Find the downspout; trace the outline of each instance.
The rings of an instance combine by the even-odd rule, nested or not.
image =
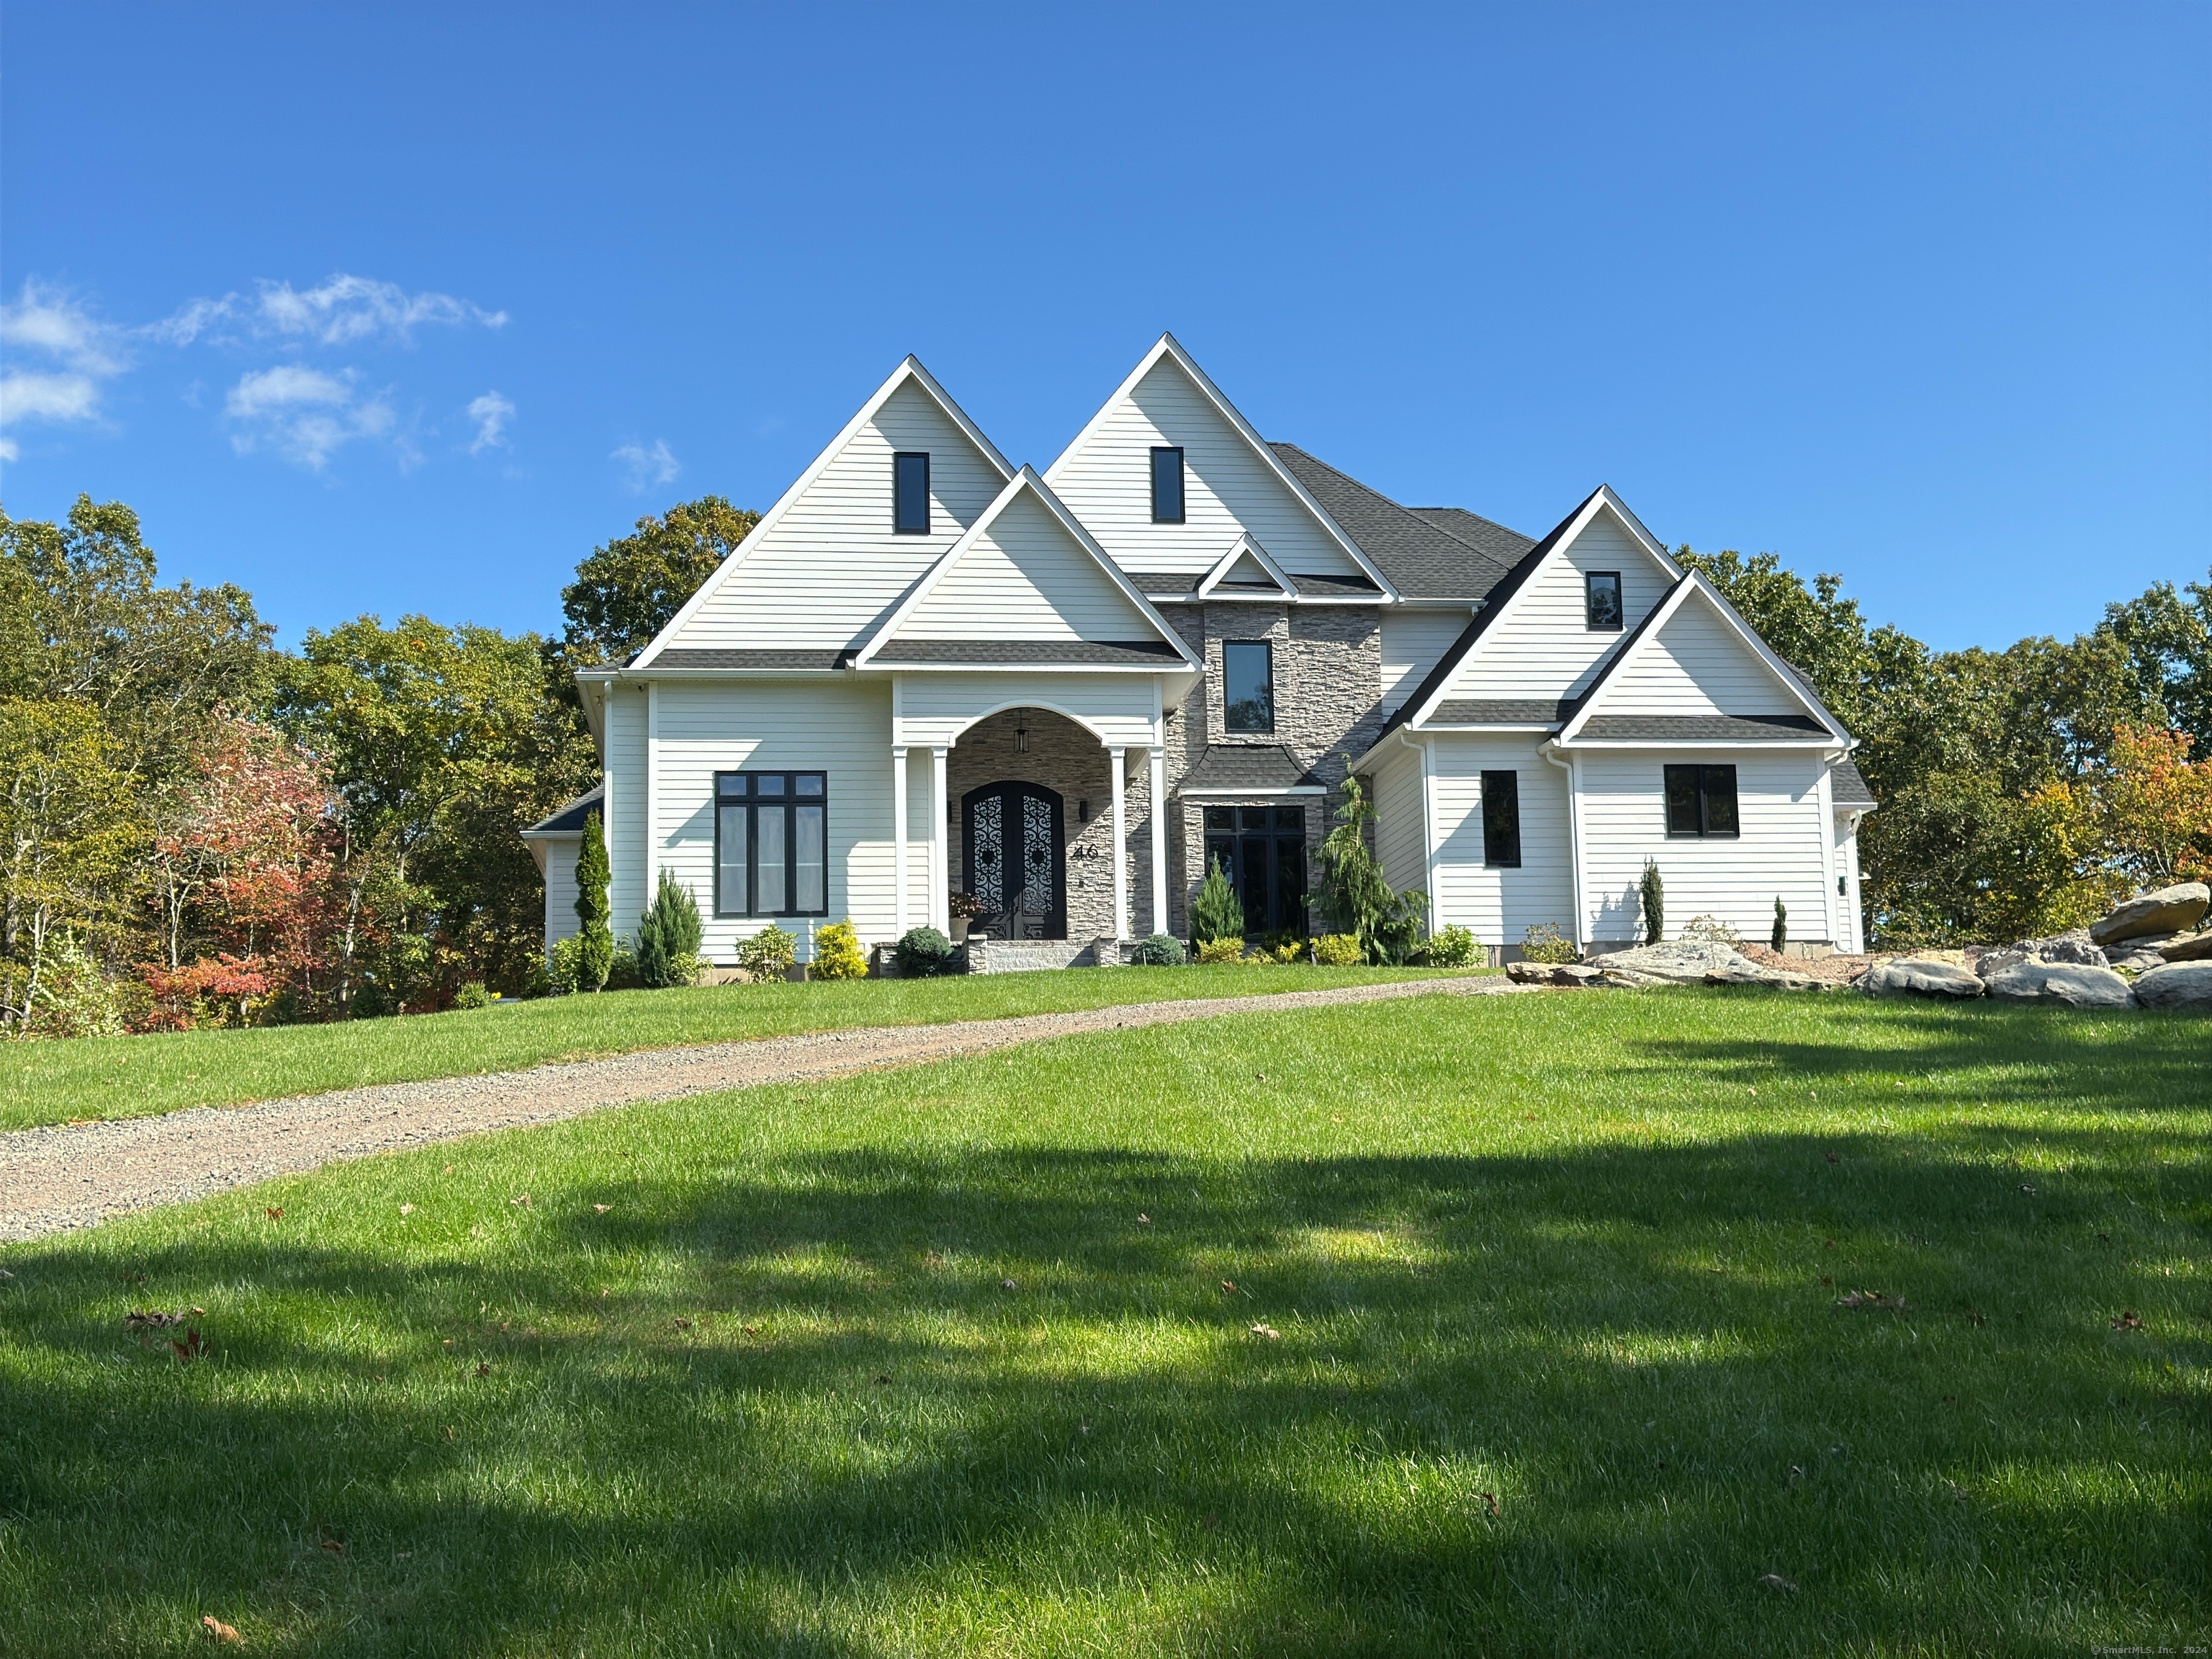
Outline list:
[[[1573,915],[1571,920],[1571,942],[1580,955],[1585,945],[1583,935],[1586,915],[1583,860],[1581,856],[1581,803],[1577,759],[1572,756],[1561,759],[1556,738],[1539,745],[1538,753],[1542,758],[1568,773],[1571,890]]]
[[[1437,879],[1433,752],[1431,740],[1415,741],[1402,726],[1395,733],[1400,744],[1413,750],[1419,756],[1421,767],[1421,816],[1425,878],[1423,886],[1428,900],[1427,927],[1432,936],[1441,923]]]

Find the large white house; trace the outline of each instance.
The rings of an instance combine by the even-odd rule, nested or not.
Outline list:
[[[1188,930],[1187,906],[1212,859],[1231,873],[1254,933],[1317,930],[1308,888],[1346,766],[1372,781],[1378,854],[1393,885],[1426,892],[1432,927],[1462,924],[1510,960],[1530,927],[1547,923],[1590,951],[1632,941],[1645,860],[1662,871],[1670,920],[1705,914],[1764,939],[1779,897],[1794,939],[1856,951],[1863,941],[1855,830],[1874,802],[1851,762],[1852,737],[1701,574],[1683,572],[1621,501],[1601,486],[1537,541],[1459,508],[1405,507],[1287,444],[1267,443],[1171,337],[1163,337],[1043,475],[1011,464],[915,359],[903,362],[656,638],[629,663],[577,674],[604,772],[602,786],[525,833],[546,875],[548,945],[575,932],[574,861],[586,815],[605,815],[617,933],[634,927],[665,869],[693,890],[715,962],[771,920],[796,933],[849,916],[871,943],[925,923],[948,930],[953,893],[970,896],[976,936],[1038,943],[1011,955],[1030,961],[1114,960],[1109,942]]]

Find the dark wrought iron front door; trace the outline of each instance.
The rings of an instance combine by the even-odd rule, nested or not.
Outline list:
[[[1063,939],[1066,937],[1062,799],[1057,793],[1020,781],[1000,781],[970,792],[963,798],[963,836],[965,888],[980,907],[970,931],[1004,939]]]

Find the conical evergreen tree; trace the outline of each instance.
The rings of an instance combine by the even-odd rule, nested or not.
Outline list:
[[[613,963],[614,942],[609,925],[611,912],[609,892],[611,872],[599,813],[595,809],[586,820],[575,870],[577,893],[574,907],[580,925],[579,989],[597,991],[604,986]]]

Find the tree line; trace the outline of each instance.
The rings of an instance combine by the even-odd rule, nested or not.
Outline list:
[[[571,678],[576,667],[625,659],[644,646],[758,520],[713,495],[678,505],[589,552],[564,590],[560,636],[366,615],[280,648],[243,589],[163,584],[135,512],[81,497],[61,524],[0,518],[0,1031],[15,1038],[338,1018],[432,1010],[544,986],[542,883],[518,831],[592,785],[597,765]],[[1804,581],[1771,556],[1699,555],[1683,548],[1681,562],[1705,570],[1860,738],[1857,762],[1881,803],[1861,831],[1864,883],[1876,942],[1905,946],[2016,937],[2077,923],[2125,888],[2212,872],[2212,763],[2190,758],[2212,744],[2212,584],[2158,584],[2072,641],[2025,639],[2008,650],[1936,653],[1892,627],[1869,628],[1835,575]]]

